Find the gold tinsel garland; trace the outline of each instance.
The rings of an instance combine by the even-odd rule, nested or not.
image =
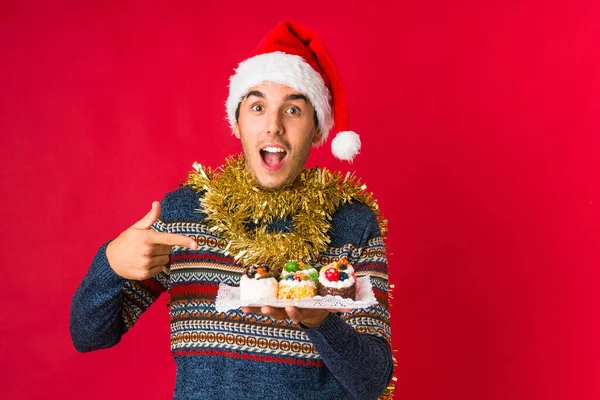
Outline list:
[[[377,202],[355,176],[348,172],[343,178],[341,173],[318,167],[303,170],[293,183],[276,190],[262,190],[246,169],[244,156],[228,156],[224,165],[214,170],[194,162],[195,171],[191,171],[185,184],[204,194],[200,201],[207,225],[227,241],[226,252],[234,256],[235,260],[243,265],[249,265],[259,262],[266,263],[277,269],[292,259],[307,262],[314,260],[331,243],[328,234],[333,213],[343,204],[358,201],[370,207],[376,215],[382,237],[387,235],[387,221],[382,217]],[[293,231],[269,233],[266,227],[270,222],[286,218],[292,218]],[[379,399],[392,399],[396,379],[395,377]]]
[[[343,178],[340,172],[332,172],[323,168],[312,168],[303,170],[293,183],[276,190],[264,190],[260,188],[245,167],[245,162],[242,155],[228,157],[224,165],[214,171],[197,163],[193,164],[195,171],[190,172],[186,184],[196,190],[205,192],[201,199],[202,210],[207,216],[205,220],[209,227],[227,241],[226,251],[237,261],[243,265],[249,265],[259,262],[264,262],[275,268],[281,268],[285,262],[292,259],[307,262],[314,260],[326,248],[330,241],[328,236],[332,214],[343,204],[358,201],[370,207],[375,212],[383,237],[387,232],[387,222],[381,215],[376,201],[371,194],[365,191],[366,187],[352,174],[348,173]],[[266,225],[278,219],[291,218],[294,231],[269,233]]]

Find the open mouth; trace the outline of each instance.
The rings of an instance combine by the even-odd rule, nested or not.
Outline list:
[[[268,146],[260,150],[260,154],[263,161],[266,166],[270,169],[278,169],[282,165],[284,160],[288,153],[282,147]]]

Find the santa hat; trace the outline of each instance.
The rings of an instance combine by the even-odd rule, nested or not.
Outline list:
[[[350,161],[358,154],[361,146],[360,137],[354,132],[349,130],[349,113],[344,89],[331,55],[316,33],[300,24],[284,21],[279,24],[263,39],[246,60],[240,63],[230,79],[229,95],[226,104],[228,120],[233,129],[236,122],[236,110],[249,89],[264,82],[270,82],[284,84],[305,95],[315,109],[321,133],[321,139],[316,145],[320,145],[326,141],[330,131],[334,125],[338,133],[332,142],[332,152],[339,159]]]

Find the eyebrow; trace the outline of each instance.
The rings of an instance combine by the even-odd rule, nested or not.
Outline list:
[[[290,94],[285,97],[285,101],[303,100],[308,103],[308,100],[305,95],[298,93],[294,93],[296,94]],[[253,96],[264,99],[266,98],[265,94],[260,91],[256,90],[249,91],[248,94],[244,97],[248,98],[251,96]]]
[[[285,100],[288,101],[299,100],[303,100],[308,103],[308,100],[305,95],[301,94],[290,94],[286,96]]]
[[[261,92],[257,90],[254,90],[247,93],[246,98],[250,98],[248,97],[253,96],[265,99],[267,97]]]

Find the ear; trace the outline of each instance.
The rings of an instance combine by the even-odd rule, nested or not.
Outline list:
[[[234,125],[234,127],[233,132],[236,137],[236,138],[240,139],[240,135],[239,124],[236,122]]]
[[[319,127],[316,127],[316,131],[312,141],[312,144],[316,144],[320,142],[322,137],[321,131]]]

